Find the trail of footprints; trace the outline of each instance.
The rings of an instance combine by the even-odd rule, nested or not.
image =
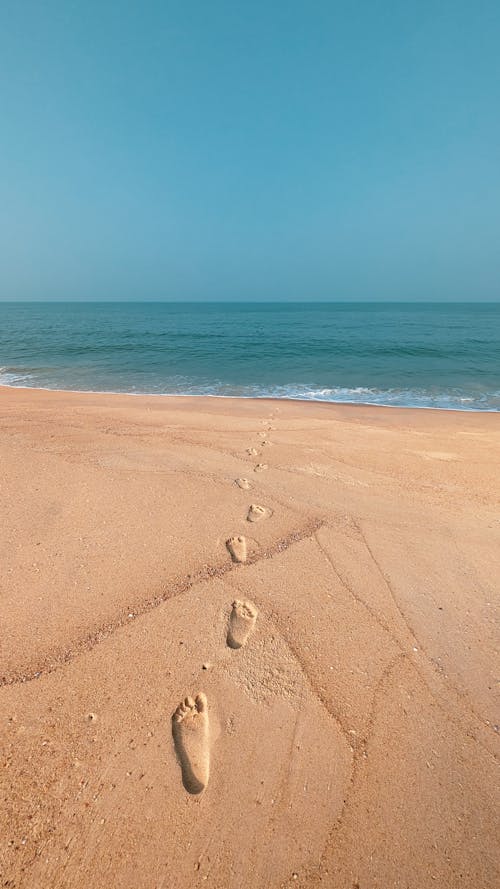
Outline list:
[[[194,699],[189,696],[179,703],[172,716],[172,732],[175,748],[181,767],[183,785],[190,794],[199,794],[205,789],[208,783],[210,771],[210,730],[208,702],[205,693],[199,692]],[[227,633],[227,645],[232,649],[237,650],[244,647],[255,628],[258,612],[253,602],[236,600],[232,604]],[[233,562],[243,564],[247,561],[248,551],[246,538],[242,535],[237,535],[226,540],[226,546]],[[249,522],[254,523],[271,516],[272,509],[253,503],[249,506],[246,518]],[[268,431],[275,428],[264,419],[267,430],[258,434],[261,438],[260,447],[269,446]],[[234,483],[242,490],[250,490],[253,486],[247,478],[237,478]],[[267,464],[255,463],[254,472],[262,472],[268,468]],[[250,456],[258,456],[257,448],[248,448],[246,452]]]

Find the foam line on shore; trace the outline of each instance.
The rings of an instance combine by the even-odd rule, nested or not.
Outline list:
[[[62,389],[45,386],[36,386],[20,385],[3,381],[0,374],[0,392],[2,388],[18,390],[51,392],[65,394],[124,396],[151,398],[208,398],[234,400],[245,400],[307,403],[316,404],[330,404],[334,406],[341,406],[379,408],[390,408],[398,410],[416,410],[454,412],[480,415],[491,413],[496,414],[500,410],[496,408],[465,407],[409,403],[394,403],[378,401],[374,401],[331,399],[289,395],[255,394],[244,395],[211,393],[203,392],[197,393],[175,392],[137,392],[110,390]]]

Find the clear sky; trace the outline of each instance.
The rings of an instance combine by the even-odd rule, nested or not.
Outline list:
[[[162,2],[115,0],[2,0],[0,7],[0,299],[500,299],[500,7],[498,0],[345,0],[282,0]]]

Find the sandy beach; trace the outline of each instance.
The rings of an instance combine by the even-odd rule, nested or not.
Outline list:
[[[0,524],[0,713],[2,764],[0,884],[11,889],[189,889],[271,889],[324,886],[336,889],[492,889],[499,885],[499,726],[498,593],[500,586],[500,415],[262,400],[100,395],[0,388],[1,519]]]

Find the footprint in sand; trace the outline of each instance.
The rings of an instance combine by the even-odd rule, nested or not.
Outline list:
[[[241,601],[237,600],[233,602],[230,618],[227,637],[227,642],[228,646],[234,649],[238,649],[245,645],[249,636],[254,630],[258,613],[257,607],[248,601]]]
[[[262,506],[255,504],[251,504],[248,511],[247,517],[247,521],[252,522],[256,522],[266,517],[270,514],[268,509]]]
[[[233,562],[240,563],[244,563],[247,558],[247,547],[246,538],[242,535],[230,538],[226,541],[226,545],[232,558]]]
[[[261,443],[261,446],[272,446],[272,442],[268,439],[264,439]]]
[[[190,697],[186,697],[176,709],[172,717],[172,732],[176,751],[181,764],[183,785],[189,793],[198,794],[206,787],[209,779],[209,723],[207,698],[203,693],[199,693],[194,700]]]
[[[256,472],[261,472],[268,469],[268,465],[264,463],[257,463],[254,468],[255,473]]]
[[[252,486],[248,479],[244,478],[239,478],[235,480],[236,485],[240,488],[245,490],[249,490]]]
[[[251,447],[246,449],[246,453],[252,456],[253,456],[257,455],[257,451],[255,448]]]

